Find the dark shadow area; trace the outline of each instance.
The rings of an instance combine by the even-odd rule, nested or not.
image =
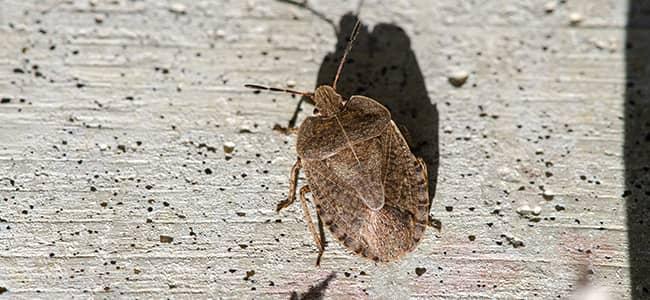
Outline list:
[[[414,154],[424,159],[428,168],[430,201],[434,198],[437,183],[439,151],[438,146],[438,113],[436,105],[431,102],[427,92],[423,76],[414,53],[411,49],[409,36],[397,25],[381,23],[375,26],[372,32],[368,32],[368,27],[362,24],[358,37],[353,46],[343,70],[336,90],[346,99],[353,95],[363,95],[377,100],[391,111],[393,120],[399,125],[408,141]],[[348,12],[340,21],[336,50],[325,56],[318,73],[316,86],[332,84],[339,63],[349,39],[357,17]]]
[[[624,144],[625,178],[626,189],[624,196],[626,203],[630,270],[632,289],[632,299],[638,300],[645,299],[650,299],[650,1],[640,0],[629,0],[628,21],[626,29],[626,71],[625,110],[625,140]]]
[[[324,292],[327,288],[330,282],[334,279],[336,274],[333,272],[317,285],[313,286],[305,293],[301,295],[294,291],[291,295],[290,299],[293,300],[312,300],[312,299],[316,300],[324,298]]]

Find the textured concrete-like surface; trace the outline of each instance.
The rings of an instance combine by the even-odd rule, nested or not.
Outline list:
[[[0,298],[69,297],[288,298],[306,296],[340,298],[541,298],[569,298],[587,279],[619,300],[632,295],[626,219],[624,145],[625,50],[627,3],[619,0],[541,1],[365,1],[360,11],[364,29],[342,78],[343,94],[362,93],[384,102],[410,133],[418,154],[426,158],[435,194],[430,215],[442,222],[442,231],[429,228],[418,248],[398,262],[379,265],[349,253],[330,237],[320,269],[314,266],[316,250],[297,204],[278,215],[274,205],[287,196],[289,172],[295,157],[295,138],[272,130],[275,124],[287,125],[298,100],[285,94],[255,93],[242,87],[250,82],[309,90],[317,83],[329,83],[347,32],[337,34],[327,19],[343,29],[350,28],[348,13],[357,9],[357,1],[309,1],[314,12],[283,1],[32,1],[2,0],[0,7],[0,266]],[[448,75],[467,71],[468,81],[459,88],[449,84]],[[314,108],[305,102],[298,123]]]

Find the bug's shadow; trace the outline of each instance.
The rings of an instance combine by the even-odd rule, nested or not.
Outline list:
[[[625,94],[625,136],[624,153],[626,190],[624,194],[626,202],[629,249],[629,257],[632,300],[650,298],[650,242],[650,71],[650,17],[650,2],[641,0],[629,0],[628,21],[626,31],[626,78],[627,84]]]
[[[393,24],[380,23],[375,26],[372,32],[368,32],[368,27],[362,24],[357,39],[354,43],[336,89],[346,99],[353,95],[363,95],[377,100],[390,110],[394,121],[403,129],[407,131],[406,135],[414,155],[424,158],[427,166],[429,178],[429,194],[431,201],[435,195],[439,163],[438,132],[438,111],[436,105],[429,99],[423,76],[414,53],[410,47],[410,39],[403,29]],[[336,51],[328,53],[323,60],[318,73],[317,86],[331,84],[357,18],[349,12],[341,18]]]
[[[336,274],[332,272],[323,280],[318,284],[312,287],[305,293],[301,295],[294,291],[289,298],[292,300],[299,300],[303,299],[308,300],[323,299],[324,295],[324,292],[327,288],[330,282],[334,279]]]

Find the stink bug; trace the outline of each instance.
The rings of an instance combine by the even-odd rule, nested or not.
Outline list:
[[[318,218],[328,226],[332,234],[348,249],[364,257],[377,261],[390,262],[413,250],[421,238],[427,226],[430,205],[427,182],[427,168],[423,160],[413,155],[404,137],[392,119],[389,110],[373,99],[357,95],[345,100],[336,90],[337,83],[347,57],[359,31],[360,24],[357,20],[331,86],[321,85],[313,93],[247,84],[249,88],[286,92],[300,95],[310,98],[316,106],[315,115],[306,118],[297,131],[297,159],[291,171],[288,199],[277,204],[278,211],[295,202],[299,169],[304,170],[308,183],[300,189],[300,200],[308,227],[319,250],[317,266],[324,251],[323,241],[318,234],[307,205],[306,193],[311,193]]]

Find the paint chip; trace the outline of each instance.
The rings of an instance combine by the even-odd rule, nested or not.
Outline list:
[[[231,142],[226,142],[225,144],[224,142],[223,149],[225,154],[230,154],[234,151],[235,147],[235,144]]]
[[[255,275],[255,271],[253,270],[249,270],[251,271],[246,271],[246,276],[242,279],[247,280],[251,279],[249,278]]]
[[[531,207],[527,205],[523,205],[516,209],[516,212],[521,215],[524,216],[531,214],[534,211],[530,208]]]
[[[583,20],[583,16],[579,13],[576,12],[572,13],[571,13],[569,17],[570,23],[572,26],[576,26],[580,24]]]
[[[172,12],[178,14],[185,14],[187,9],[185,5],[180,3],[175,3],[171,5],[169,9],[171,13]]]
[[[557,2],[555,1],[549,1],[551,2],[547,2],[544,7],[546,13],[552,13],[557,7]]]
[[[552,200],[554,198],[555,194],[555,193],[550,190],[544,190],[542,194],[543,198],[548,201]]]

